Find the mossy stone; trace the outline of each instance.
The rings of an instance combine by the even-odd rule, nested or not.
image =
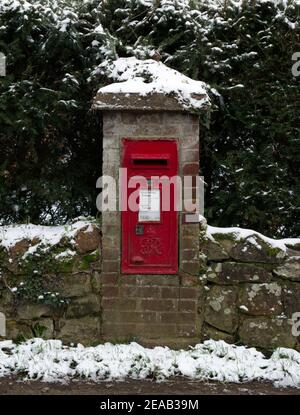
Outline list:
[[[89,269],[91,264],[98,261],[100,258],[100,253],[98,249],[94,251],[85,255],[81,256],[78,262],[77,266],[79,270],[84,270]]]

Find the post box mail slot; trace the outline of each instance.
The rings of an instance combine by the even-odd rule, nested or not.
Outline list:
[[[178,153],[176,140],[141,140],[123,139],[122,167],[127,169],[126,181],[122,180],[122,272],[132,274],[173,274],[178,272],[178,213],[175,209],[174,195],[176,191],[172,183],[165,193],[165,188],[160,181],[155,183],[154,177],[172,177],[178,174]],[[134,177],[144,177],[143,184],[137,183],[135,187],[129,187],[129,180]],[[137,195],[136,199],[138,208],[133,210],[128,202],[133,191]],[[169,210],[162,210],[162,197],[169,197]],[[128,198],[125,202],[123,198]]]

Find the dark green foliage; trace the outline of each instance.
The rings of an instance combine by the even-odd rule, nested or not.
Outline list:
[[[59,248],[53,247],[50,251],[48,246],[40,246],[33,254],[29,254],[26,258],[19,261],[19,265],[22,275],[22,281],[12,273],[7,271],[5,264],[0,263],[0,273],[9,276],[4,279],[6,288],[11,287],[10,292],[14,286],[14,306],[21,302],[28,301],[32,303],[48,304],[57,307],[64,307],[69,301],[59,293],[62,274],[68,266],[68,258],[63,260],[58,261],[56,255],[60,253]]]
[[[1,14],[0,26],[7,28],[0,31],[1,44],[5,45],[8,65],[6,78],[0,78],[0,125],[0,184],[1,222],[19,222],[28,221],[49,223],[62,222],[80,214],[95,213],[95,178],[101,173],[101,123],[99,117],[90,111],[93,88],[87,81],[89,73],[89,61],[93,52],[89,51],[91,40],[84,35],[89,29],[88,21],[75,19],[64,31],[59,30],[54,16],[45,12],[44,7],[40,6],[25,13],[19,10]],[[59,15],[59,11],[53,5],[53,12]]]
[[[299,177],[300,147],[299,96],[300,77],[294,78],[291,71],[293,53],[300,50],[300,7],[294,0],[275,6],[273,1],[245,1],[239,6],[231,0],[224,0],[218,7],[207,1],[163,0],[115,0],[80,2],[63,2],[58,3],[30,1],[35,6],[24,14],[15,10],[0,14],[0,48],[8,57],[8,76],[0,79],[0,182],[1,218],[3,222],[30,220],[34,222],[58,223],[80,214],[95,214],[96,179],[101,173],[101,121],[99,115],[90,111],[91,101],[97,89],[108,80],[95,68],[105,60],[119,56],[149,57],[152,50],[159,50],[163,62],[196,79],[204,80],[222,95],[214,98],[214,109],[209,122],[202,120],[201,139],[201,164],[206,183],[206,216],[211,224],[222,226],[238,225],[255,229],[271,236],[300,236],[300,190]],[[41,3],[48,6],[51,13]]]
[[[206,214],[209,221],[221,226],[236,225],[253,228],[273,236],[295,236],[300,234],[300,195],[299,170],[300,152],[299,93],[300,79],[293,78],[291,71],[291,57],[300,41],[299,31],[293,30],[281,19],[275,19],[278,10],[270,3],[257,3],[255,7],[247,6],[243,12],[244,19],[234,25],[234,33],[231,33],[231,39],[239,39],[237,53],[230,58],[226,57],[231,68],[217,81],[216,87],[223,96],[225,107],[213,117],[211,128],[206,137],[202,160],[203,170],[208,185],[206,197]],[[291,19],[299,23],[300,7],[291,14]],[[241,83],[243,88],[229,88]],[[242,55],[251,52],[257,53],[247,57]],[[236,15],[235,22],[239,21],[240,15]]]

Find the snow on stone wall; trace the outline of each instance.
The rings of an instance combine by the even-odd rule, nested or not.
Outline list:
[[[265,349],[272,349],[278,346],[300,349],[297,327],[297,315],[300,311],[300,239],[273,240],[253,231],[236,228],[217,228],[208,226],[202,221],[200,233],[200,251],[199,276],[181,275],[184,291],[192,290],[197,303],[199,330],[188,342],[195,343],[210,338],[231,343],[237,342]],[[67,226],[49,227],[30,225],[0,227],[0,311],[6,316],[6,339],[35,337],[58,338],[66,342],[80,342],[87,345],[101,340],[103,319],[101,312],[101,289],[102,277],[107,282],[110,275],[101,273],[101,242],[98,224],[82,219]],[[145,303],[158,301],[157,292],[174,291],[161,282],[161,286],[151,277],[151,289],[144,289],[145,293],[156,297],[144,299]],[[164,338],[163,331],[159,340],[148,331],[142,331],[139,340],[162,344],[170,343],[171,337]],[[136,334],[129,331],[124,324],[124,338]],[[172,307],[180,303],[180,298],[172,297]],[[159,278],[169,281],[171,277],[166,275]],[[190,311],[182,309],[182,318]],[[140,276],[139,283],[147,277]],[[169,313],[172,318],[173,307]],[[127,285],[133,279],[128,278]]]
[[[202,270],[201,278],[204,285],[205,295],[204,320],[203,333],[205,338],[223,339],[232,342],[241,342],[248,345],[269,349],[279,345],[300,349],[299,337],[295,329],[298,318],[296,313],[300,313],[300,239],[289,239],[275,240],[264,236],[252,230],[237,228],[219,228],[208,226],[204,225],[201,236]]]
[[[88,342],[99,339],[100,285],[99,278],[100,262],[100,232],[97,224],[83,219],[64,226],[40,226],[31,224],[15,226],[0,226],[0,312],[4,312],[6,319],[6,338],[28,338],[34,336],[42,336],[46,338],[58,337],[67,342],[78,341]]]

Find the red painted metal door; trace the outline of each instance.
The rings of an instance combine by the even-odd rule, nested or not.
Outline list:
[[[164,186],[162,180],[153,182],[153,177],[168,178],[178,174],[178,153],[176,140],[141,140],[123,139],[122,167],[127,169],[127,174],[123,174],[121,179],[122,217],[122,272],[130,274],[173,274],[178,272],[178,213],[175,209],[174,196],[177,190],[176,185]],[[163,210],[163,199],[168,201],[164,208],[169,205],[169,210]],[[132,208],[129,200],[136,200],[136,207]],[[138,177],[136,184],[133,178],[137,176],[142,177],[143,184]]]

